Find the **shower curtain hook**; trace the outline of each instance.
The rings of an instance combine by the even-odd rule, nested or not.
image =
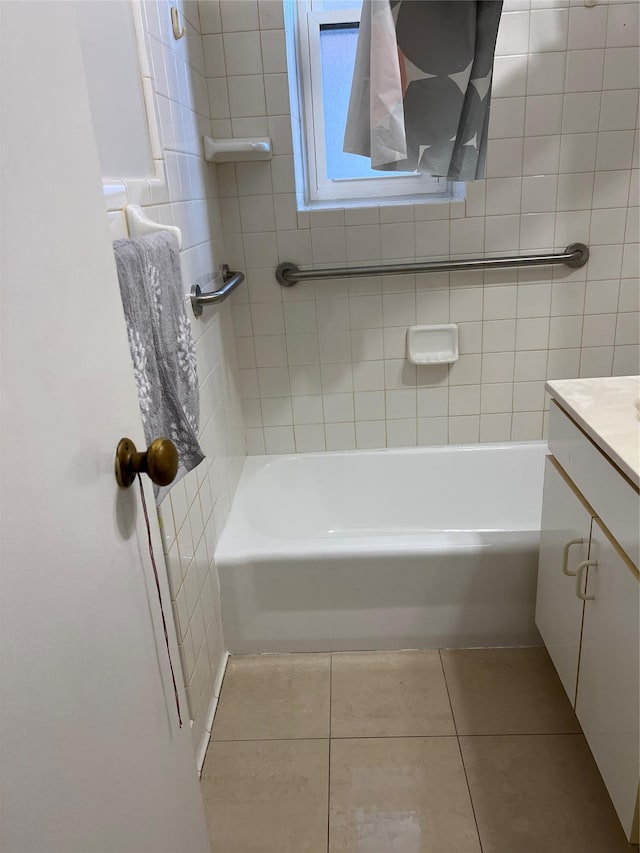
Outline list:
[[[177,7],[171,7],[170,11],[171,15],[171,19],[173,34],[174,38],[177,40],[181,39],[186,33],[186,27],[180,27],[180,22],[179,13]]]

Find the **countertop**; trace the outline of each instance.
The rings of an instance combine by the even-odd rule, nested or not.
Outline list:
[[[547,391],[557,402],[580,426],[593,441],[625,474],[636,486],[640,488],[640,376],[626,376],[547,381],[546,385]]]

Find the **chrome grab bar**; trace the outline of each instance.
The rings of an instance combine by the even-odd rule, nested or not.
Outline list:
[[[587,262],[589,255],[589,247],[582,243],[572,243],[561,253],[555,253],[519,256],[493,257],[444,261],[405,263],[301,270],[295,263],[283,262],[278,265],[275,275],[280,286],[289,287],[301,281],[313,279],[323,279],[346,278],[382,275],[396,275],[426,272],[457,271],[517,267],[525,267],[563,264],[572,268],[582,267]]]
[[[191,287],[190,299],[193,312],[196,317],[200,317],[203,312],[203,306],[215,304],[222,302],[235,289],[243,282],[245,277],[243,272],[231,272],[227,264],[221,266],[220,270],[223,283],[222,287],[214,291],[206,293],[202,293],[200,286],[196,284]]]

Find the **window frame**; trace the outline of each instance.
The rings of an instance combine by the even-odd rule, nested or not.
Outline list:
[[[320,34],[322,24],[337,24],[360,23],[360,9],[337,9],[329,11],[313,9],[313,0],[288,0],[285,21],[288,52],[288,71],[296,156],[296,184],[299,208],[304,209],[323,207],[369,206],[377,204],[413,203],[420,201],[449,200],[451,196],[449,184],[446,179],[424,174],[405,176],[381,172],[379,176],[348,179],[330,179],[326,177],[326,158]]]

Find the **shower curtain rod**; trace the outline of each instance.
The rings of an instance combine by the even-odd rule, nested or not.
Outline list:
[[[589,256],[589,247],[582,243],[573,243],[566,248],[564,252],[532,255],[477,258],[445,261],[423,262],[312,269],[301,270],[295,263],[283,262],[278,265],[275,275],[279,284],[284,287],[290,287],[301,281],[324,279],[347,278],[382,275],[394,275],[429,272],[456,271],[556,265],[563,264],[572,268],[578,268],[586,264]]]

